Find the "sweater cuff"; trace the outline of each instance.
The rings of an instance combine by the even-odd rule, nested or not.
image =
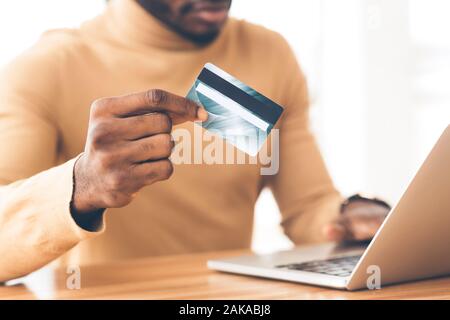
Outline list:
[[[337,193],[321,198],[320,201],[297,215],[293,215],[288,219],[283,221],[282,225],[286,233],[295,244],[304,244],[326,242],[327,240],[323,232],[323,227],[338,218],[340,214],[339,207],[343,200],[343,198]]]

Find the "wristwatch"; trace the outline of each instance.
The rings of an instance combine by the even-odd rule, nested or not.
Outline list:
[[[386,202],[380,199],[373,197],[367,197],[363,196],[360,194],[355,194],[346,199],[341,205],[340,208],[340,213],[343,213],[348,205],[351,203],[356,202],[365,202],[379,205],[384,207],[388,209],[389,211],[392,207]]]

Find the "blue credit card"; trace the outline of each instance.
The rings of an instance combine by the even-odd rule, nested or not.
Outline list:
[[[280,117],[283,111],[282,107],[211,63],[207,63],[200,73],[193,86],[188,93],[187,98],[192,100],[204,107],[209,114],[208,120],[201,123],[202,127],[218,135],[237,148],[253,156],[257,155],[272,129]]]

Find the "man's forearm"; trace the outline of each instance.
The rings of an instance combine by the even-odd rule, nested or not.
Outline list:
[[[82,229],[73,219],[70,212],[70,206],[73,190],[73,168],[75,159],[62,165],[48,170],[27,179],[0,187],[0,282],[23,276],[40,268],[63,254],[82,240],[96,235],[97,233]]]
[[[323,227],[337,219],[339,215],[339,209],[343,199],[338,193],[330,193],[321,197],[317,197],[315,201],[311,201],[307,207],[301,212],[294,214],[288,216],[290,217],[281,222],[285,232],[292,241],[296,244],[300,244],[324,242],[328,240],[323,233]]]

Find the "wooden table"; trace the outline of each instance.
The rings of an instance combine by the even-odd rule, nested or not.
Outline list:
[[[81,289],[69,290],[66,285],[67,278],[71,275],[66,273],[67,269],[46,269],[23,279],[18,284],[12,285],[0,286],[0,299],[157,299],[450,299],[450,278],[443,278],[385,287],[380,290],[349,292],[285,282],[222,273],[206,269],[206,263],[208,259],[228,256],[245,253],[243,250],[232,252],[219,252],[149,258],[120,262],[108,265],[85,266],[81,268]]]

